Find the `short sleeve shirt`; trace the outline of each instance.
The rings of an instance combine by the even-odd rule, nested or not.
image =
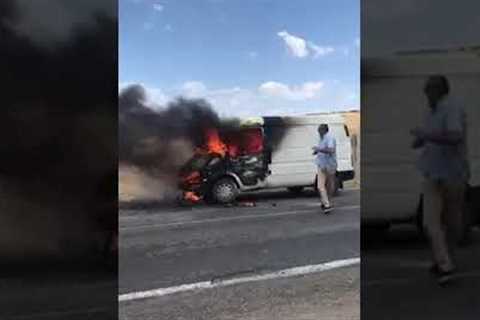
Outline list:
[[[327,132],[319,141],[318,146],[321,149],[326,148],[330,148],[334,150],[334,154],[329,154],[318,152],[316,158],[316,163],[319,168],[327,170],[331,172],[335,172],[337,168],[336,149],[336,142],[335,138],[331,134]]]
[[[424,119],[424,128],[427,133],[441,133],[449,131],[460,132],[463,137],[461,143],[454,145],[446,145],[430,142],[426,142],[419,160],[418,166],[424,176],[431,179],[450,181],[468,181],[470,172],[468,162],[466,137],[467,139],[467,132],[466,115],[464,109],[447,97],[441,100],[434,111],[429,110]]]

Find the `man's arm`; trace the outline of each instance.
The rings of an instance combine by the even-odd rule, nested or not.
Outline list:
[[[334,149],[326,147],[327,148],[320,148],[315,146],[315,147],[312,148],[314,152],[313,152],[314,154],[323,153],[328,154],[332,154],[334,153]]]
[[[415,136],[416,140],[414,142],[414,146],[420,147],[426,142],[431,142],[436,144],[447,145],[456,145],[460,143],[463,139],[462,132],[456,131],[434,132],[427,132],[422,129],[415,129],[411,131],[411,134]]]
[[[328,148],[319,149],[318,151],[322,153],[328,154],[332,154],[334,153],[334,149],[330,148],[326,147]]]
[[[412,148],[415,149],[417,149],[423,147],[425,143],[425,141],[421,139],[417,138],[416,137],[412,144]]]
[[[335,148],[330,147],[330,146],[323,148],[317,147],[319,146],[314,146],[312,149],[314,150],[314,154],[322,153],[327,154],[333,154],[335,152]]]
[[[318,150],[319,152],[327,154],[334,154],[335,152],[335,146],[336,142],[335,142],[334,138],[330,138],[327,143],[327,146],[325,148],[319,149]]]
[[[462,142],[463,136],[461,132],[455,131],[445,131],[447,132],[439,133],[429,133],[425,135],[425,140],[429,141],[433,143],[445,145],[456,145]]]
[[[442,131],[432,132],[428,132],[420,128],[414,129],[411,133],[415,136],[417,140],[423,140],[423,142],[429,142],[442,145],[456,145],[462,142],[463,138],[463,132],[464,128],[463,119],[463,113],[459,109],[454,109],[447,114],[445,122],[445,129]]]

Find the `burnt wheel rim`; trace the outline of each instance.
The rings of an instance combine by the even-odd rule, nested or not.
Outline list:
[[[215,191],[215,195],[218,200],[222,202],[227,202],[232,200],[235,194],[235,189],[234,187],[231,183],[225,182],[216,186]]]

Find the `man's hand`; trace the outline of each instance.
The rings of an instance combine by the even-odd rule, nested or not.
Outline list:
[[[335,150],[330,148],[325,148],[313,147],[314,153],[313,153],[314,155],[320,153],[329,154],[333,154]]]
[[[415,128],[410,131],[410,134],[414,136],[416,140],[419,140],[423,144],[428,141],[428,142],[443,145],[456,145],[462,141],[463,137],[461,132],[452,132],[454,131],[446,132],[432,132],[428,133],[424,130],[420,128]]]
[[[413,141],[412,146],[413,147],[411,148],[416,149],[423,147],[425,143],[425,141],[421,139],[417,138]]]

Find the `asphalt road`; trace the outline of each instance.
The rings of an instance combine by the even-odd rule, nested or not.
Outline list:
[[[386,233],[366,234],[372,230],[366,231],[362,230],[362,269],[361,282],[362,302],[361,306],[362,318],[372,320],[434,319],[438,320],[457,319],[473,320],[480,318],[480,229],[475,229],[472,233],[472,243],[466,247],[457,248],[456,255],[458,274],[452,283],[445,287],[440,287],[428,271],[431,264],[431,254],[428,244],[425,239],[420,236],[413,226],[405,225],[398,225]]]
[[[118,310],[117,289],[117,277],[116,273],[98,266],[102,263],[97,260],[85,261],[59,261],[53,262],[49,257],[45,257],[41,260],[37,259],[21,263],[17,262],[5,264],[3,260],[0,269],[0,319],[5,320],[78,320],[110,320],[117,319]]]
[[[359,227],[359,190],[345,190],[335,200],[336,210],[329,216],[321,214],[318,199],[315,194],[294,195],[283,191],[262,193],[243,197],[239,206],[227,207],[216,207],[201,205],[190,207],[165,206],[153,203],[121,210],[120,222],[119,290],[121,295],[158,289],[173,288],[186,284],[237,279],[275,273],[280,270],[303,266],[311,266],[360,256]],[[181,293],[120,302],[120,319],[326,319],[359,319],[359,264],[352,266],[286,278],[276,278],[202,290],[188,290]],[[254,202],[256,207],[249,207],[250,202]]]

